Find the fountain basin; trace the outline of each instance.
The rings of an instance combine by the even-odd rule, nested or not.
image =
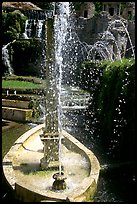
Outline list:
[[[93,152],[88,149],[74,137],[65,131],[63,129],[62,136],[62,152],[61,165],[63,166],[63,170],[66,176],[67,177],[65,181],[67,186],[65,190],[55,191],[51,188],[54,181],[53,175],[58,172],[58,169],[52,168],[48,170],[40,170],[40,160],[43,156],[43,144],[40,138],[40,134],[42,134],[42,128],[44,127],[44,123],[35,127],[28,131],[19,138],[16,141],[9,151],[5,156],[3,160],[3,171],[6,179],[13,190],[17,199],[24,202],[47,202],[51,201],[60,202],[77,202],[92,201],[97,188],[97,184],[99,176],[100,168],[99,162]]]

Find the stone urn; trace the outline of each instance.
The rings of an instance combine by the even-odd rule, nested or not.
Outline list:
[[[54,183],[53,181],[52,189],[55,190],[65,190],[66,188],[66,182],[64,181],[68,178],[65,177],[63,172],[59,173],[56,173],[53,175],[53,179],[55,179]]]

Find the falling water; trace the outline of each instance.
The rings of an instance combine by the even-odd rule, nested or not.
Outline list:
[[[27,19],[25,25],[25,30],[23,34],[24,38],[27,39],[28,39],[35,36],[35,37],[40,38],[42,37],[43,30],[43,26],[45,21],[44,19],[42,20],[36,19],[38,20],[34,19]]]
[[[61,87],[62,83],[62,69],[64,66],[64,58],[65,56],[62,51],[64,45],[64,48],[66,43],[68,46],[68,41],[66,41],[67,32],[69,16],[70,11],[69,8],[69,2],[59,2],[60,6],[59,8],[60,14],[55,20],[55,28],[56,34],[55,32],[56,47],[55,51],[56,57],[56,64],[55,62],[56,67],[59,71],[58,73],[59,77],[57,77],[58,79],[59,100],[58,112],[59,120],[59,130],[60,134],[59,147],[59,157],[60,163],[59,170],[61,173],[61,137],[62,125],[61,121],[62,113],[62,104],[60,96],[61,96],[62,91]],[[80,42],[79,38],[77,38],[77,44],[80,45],[81,49],[79,49],[83,52],[87,51],[95,47],[98,49],[106,45],[101,42],[101,41],[95,45],[88,45],[85,43]],[[102,56],[106,56],[103,51],[104,51],[102,48]],[[109,54],[109,50],[106,48],[105,48],[107,53]],[[133,48],[131,40],[129,40],[132,48],[133,49]],[[103,193],[102,194],[102,201],[104,200]],[[72,45],[72,43],[70,43],[70,48]],[[86,139],[84,134],[83,138]],[[6,49],[7,47],[9,45],[6,45]],[[78,123],[78,121],[82,122],[79,120],[77,120]],[[133,50],[133,54],[134,54],[134,50]],[[89,142],[88,140],[88,144],[89,146]],[[128,32],[127,34],[129,35]],[[126,30],[127,32],[127,29]],[[2,50],[3,52],[3,49]],[[43,110],[43,107],[42,108]]]
[[[23,34],[24,38],[27,39],[29,38],[31,30],[29,29],[28,28],[29,20],[27,19],[25,23],[25,30]]]
[[[111,54],[109,53],[113,52],[114,55],[114,52],[112,51],[110,52],[106,45],[106,43],[102,41],[97,41],[92,47],[89,51],[87,56],[87,60],[88,58],[89,60],[91,55],[94,60],[95,60],[96,53],[97,55],[98,53],[100,57],[104,59],[108,59],[113,60]]]
[[[71,62],[72,63],[76,63],[72,60],[74,59],[78,59],[79,55],[78,50],[80,52],[81,50],[80,56],[84,56],[85,57],[80,59],[86,59],[86,58],[89,54],[93,55],[93,51],[95,48],[103,59],[109,59],[113,61],[114,60],[118,58],[121,59],[121,54],[119,49],[118,42],[115,42],[115,38],[111,32],[109,26],[107,30],[107,31],[104,32],[101,40],[97,42],[93,45],[89,45],[85,43],[80,41],[78,36],[77,36],[76,32],[72,31],[71,27],[70,26],[70,11],[69,2],[59,2],[58,5],[59,5],[58,9],[58,14],[55,18],[54,24],[55,36],[55,67],[57,75],[56,75],[58,94],[58,121],[59,143],[59,172],[61,173],[61,149],[62,127],[62,111],[62,103],[61,99],[62,89],[62,82],[64,79],[64,70],[67,72],[66,68],[70,67]],[[113,49],[111,50],[109,46],[108,47],[110,41],[113,40],[113,42],[117,48],[117,53],[114,53]],[[72,57],[68,56],[72,51]],[[76,52],[73,52],[73,49],[76,50]],[[74,73],[74,69],[73,68],[72,72]],[[111,37],[107,39],[106,40],[107,37]],[[55,8],[55,4],[54,3],[54,8]],[[132,45],[131,43],[131,47],[133,47]],[[111,57],[113,56],[114,58]]]
[[[8,69],[8,73],[11,75],[14,73],[10,62],[9,50],[8,49],[9,45],[10,45],[16,41],[17,40],[12,40],[14,41],[10,42],[6,45],[2,47],[2,59],[4,64]]]
[[[81,45],[86,52],[85,53],[85,59],[91,60],[91,59],[95,60],[99,58],[101,59],[99,60],[104,60],[108,59],[112,61],[117,60],[122,60],[123,55],[125,55],[126,51],[130,49],[132,50],[132,54],[135,59],[135,54],[134,47],[132,43],[131,38],[127,29],[126,26],[123,21],[119,19],[115,19],[110,22],[106,30],[101,34],[100,35],[100,40],[99,40],[92,45],[82,42],[81,41]],[[126,49],[127,41],[128,40],[129,40],[130,48]],[[115,36],[116,32],[119,36],[118,38]],[[121,46],[122,45],[124,49],[124,51],[123,52]],[[114,48],[114,47],[116,47],[115,51]]]
[[[130,44],[132,51],[133,56],[135,59],[135,54],[133,45],[128,31],[125,25],[120,19],[115,19],[117,20],[112,21],[110,25],[108,26],[107,30],[109,31],[112,27],[112,25],[114,29],[114,26],[118,25],[116,24],[121,24],[124,29],[126,34],[127,34]]]
[[[64,45],[65,45],[67,32],[69,16],[70,12],[69,6],[69,2],[59,2],[59,14],[57,17],[56,15],[54,27],[55,31],[55,68],[56,68],[58,72],[56,73],[58,74],[57,79],[59,81],[57,81],[58,97],[58,122],[59,140],[59,172],[61,176],[61,149],[62,127],[61,119],[62,115],[62,111],[61,96],[61,92],[62,76],[63,58],[63,54],[62,50]]]

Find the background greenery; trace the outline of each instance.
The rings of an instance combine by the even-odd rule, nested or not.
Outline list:
[[[124,59],[117,61],[106,61],[98,63],[90,62],[89,61],[82,64],[81,75],[82,87],[88,90],[90,90],[91,96],[89,108],[87,112],[90,119],[90,128],[94,129],[94,133],[97,137],[100,136],[100,140],[107,153],[111,148],[113,159],[125,160],[126,161],[131,160],[135,160],[135,59],[131,58],[132,59]]]
[[[23,33],[25,28],[25,24],[27,17],[22,14],[19,10],[14,10],[16,11],[5,13],[6,12],[2,12],[2,44],[5,45],[10,42],[11,42],[16,39],[19,39],[21,33]]]

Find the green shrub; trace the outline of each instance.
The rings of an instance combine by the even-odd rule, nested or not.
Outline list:
[[[33,39],[25,40],[18,40],[14,43],[12,47],[13,49],[13,60],[12,65],[14,68],[14,72],[16,75],[33,76],[40,76],[40,74],[41,64],[39,63],[42,59],[42,52],[43,44],[38,40],[40,39],[31,38]]]
[[[2,12],[2,32],[3,30],[2,35],[3,35],[2,38],[2,43],[3,45],[8,43],[9,42],[13,41],[14,39],[18,39],[20,34],[24,32],[25,26],[25,24],[27,17],[23,15],[20,11],[16,10],[16,11],[6,13]]]
[[[95,129],[94,134],[100,136],[101,143],[102,143],[104,148],[106,148],[106,152],[111,150],[113,156],[119,159],[130,160],[134,158],[135,140],[135,59],[124,59],[117,61],[111,62],[113,61],[106,61],[99,63],[97,68],[96,66],[96,73],[98,73],[98,77],[96,76],[99,80],[98,84],[96,86],[96,81],[92,80],[95,72],[91,65],[90,67],[91,77],[94,89],[89,88],[92,96],[90,103],[89,112],[93,113],[91,120],[91,127]],[[124,157],[128,148],[130,153]],[[96,117],[96,124],[94,122]]]

